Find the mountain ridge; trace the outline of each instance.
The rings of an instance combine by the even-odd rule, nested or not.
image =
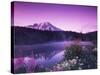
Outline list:
[[[29,28],[41,30],[46,31],[44,30],[53,31],[64,31],[62,30],[61,29],[56,27],[49,22],[44,22],[42,23],[35,23],[32,25],[28,25],[27,27]]]

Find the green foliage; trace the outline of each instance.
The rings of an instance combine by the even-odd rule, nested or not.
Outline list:
[[[64,57],[65,55],[65,61],[67,58],[67,60],[75,58],[80,56],[82,49],[83,48],[79,45],[76,45],[74,44],[70,46],[65,48],[65,52]]]

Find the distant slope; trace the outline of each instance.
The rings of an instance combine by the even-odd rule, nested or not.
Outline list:
[[[64,31],[54,26],[49,22],[45,22],[43,23],[38,23],[40,24],[36,23],[32,25],[29,25],[26,27],[39,30],[43,30],[44,32],[44,30],[51,31]]]

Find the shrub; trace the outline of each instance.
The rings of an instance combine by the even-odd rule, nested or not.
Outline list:
[[[76,45],[74,44],[68,47],[66,47],[64,55],[65,59],[66,60],[73,59],[77,57],[81,57],[80,56],[82,49],[83,48],[79,45]]]

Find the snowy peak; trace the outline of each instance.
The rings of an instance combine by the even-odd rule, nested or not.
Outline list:
[[[32,25],[29,25],[28,28],[36,29],[41,30],[42,30],[55,31],[62,31],[62,30],[54,26],[50,23],[48,22],[46,22],[42,23],[38,23],[40,24],[36,23]]]

